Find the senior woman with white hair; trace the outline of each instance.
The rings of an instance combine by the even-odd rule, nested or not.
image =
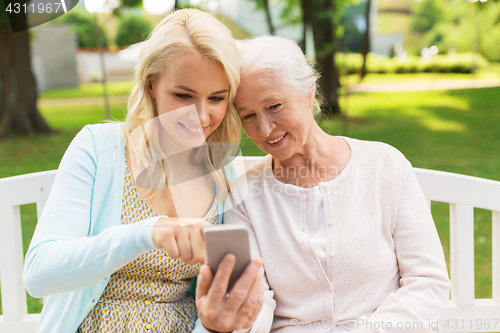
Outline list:
[[[251,331],[294,332],[309,328],[325,332],[394,332],[411,331],[425,332],[437,329],[437,321],[448,301],[450,285],[442,248],[429,208],[409,162],[398,150],[386,144],[330,135],[320,128],[313,118],[317,75],[308,65],[302,52],[294,42],[278,37],[265,36],[245,41],[240,50],[241,82],[236,95],[235,104],[246,133],[268,155],[246,173],[249,193],[233,188],[233,198],[242,203],[225,214],[225,223],[246,223],[250,226],[253,255],[263,258],[265,271],[266,301]],[[203,270],[198,281],[203,285],[209,276],[207,270]],[[269,313],[274,310],[272,324]]]

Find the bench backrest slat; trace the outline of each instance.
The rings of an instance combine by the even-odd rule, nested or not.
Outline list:
[[[6,321],[19,321],[27,315],[27,308],[26,295],[22,277],[24,260],[23,256],[22,233],[21,229],[20,210],[19,206],[12,207],[0,207],[0,271],[3,319]]]
[[[492,298],[500,304],[500,211],[493,211],[492,214]],[[500,200],[500,197],[497,199]]]
[[[474,305],[475,294],[474,273],[474,206],[455,204],[450,204],[450,253],[453,253],[450,257],[450,275],[452,284],[451,293],[451,300],[460,306]]]

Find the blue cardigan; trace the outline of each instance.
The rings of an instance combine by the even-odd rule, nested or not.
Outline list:
[[[83,320],[98,301],[109,280],[110,275],[132,261],[145,252],[155,249],[150,230],[161,216],[151,218],[129,225],[121,225],[120,221],[125,169],[125,142],[120,124],[108,124],[88,125],[81,130],[72,141],[61,162],[50,194],[37,226],[25,259],[24,274],[24,283],[29,294],[38,298],[47,296],[37,327],[36,332],[65,333],[75,332]],[[221,203],[218,207],[220,224],[222,222],[223,208]]]

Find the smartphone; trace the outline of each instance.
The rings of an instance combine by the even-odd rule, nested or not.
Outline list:
[[[226,254],[233,253],[236,257],[236,263],[230,278],[228,285],[227,292],[229,292],[235,283],[242,274],[251,260],[249,236],[247,226],[243,224],[231,224],[223,225],[215,225],[204,228],[203,232],[207,254],[208,262],[213,274],[215,275],[219,265]]]

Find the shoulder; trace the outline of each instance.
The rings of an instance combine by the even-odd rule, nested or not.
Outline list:
[[[271,154],[263,157],[251,157],[251,160],[245,159],[241,165],[238,169],[238,176],[234,178],[230,185],[231,191],[236,199],[237,198],[242,199],[248,195],[250,187],[256,185],[256,181],[261,184],[265,179],[266,173],[266,169],[271,167]],[[272,172],[270,169],[267,173]]]
[[[75,137],[72,143],[74,145],[84,146],[90,149],[93,148],[97,154],[102,151],[110,147],[123,146],[124,142],[124,137],[121,124],[119,123],[104,123],[102,124],[98,124],[86,125]]]
[[[351,169],[356,174],[361,174],[376,178],[384,184],[401,184],[406,175],[413,172],[412,166],[404,154],[394,147],[388,144],[380,142],[361,140],[349,138],[344,138],[351,147],[352,152],[351,157],[354,161],[353,165]]]
[[[377,165],[384,165],[388,166],[393,164],[398,165],[407,161],[406,157],[396,148],[388,144],[382,142],[362,140],[344,137],[350,146],[351,146],[352,154],[356,154],[359,162],[364,164],[367,163]]]

